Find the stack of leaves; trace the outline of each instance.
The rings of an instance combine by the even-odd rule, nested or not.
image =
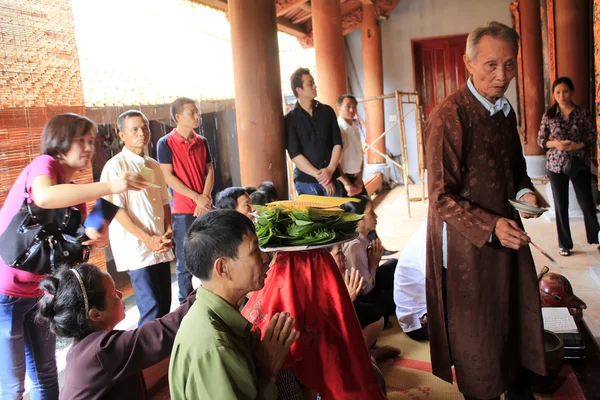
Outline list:
[[[358,214],[305,207],[277,206],[262,207],[253,205],[257,213],[255,227],[260,247],[299,246],[318,245],[336,242],[347,238],[355,234],[357,225],[363,216]]]

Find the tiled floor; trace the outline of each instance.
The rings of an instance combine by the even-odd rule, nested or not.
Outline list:
[[[558,254],[556,226],[544,218],[525,220],[524,225],[533,242],[542,248],[556,260],[555,266],[533,247],[532,252],[538,271],[545,265],[549,267],[551,271],[560,273],[567,277],[573,286],[575,294],[588,304],[588,308],[584,312],[584,318],[596,339],[600,342],[600,282],[595,280],[591,272],[592,267],[600,267],[600,253],[597,249],[597,245],[589,245],[586,240],[583,220],[571,220],[571,227],[574,243],[574,249],[571,257],[562,257]],[[413,234],[425,221],[428,205],[419,201],[410,203],[412,217],[408,217],[406,197],[403,187],[398,187],[393,190],[380,195],[375,200],[378,217],[378,233],[387,249],[393,249],[402,250],[407,242]],[[410,186],[410,197],[420,196],[420,185]]]

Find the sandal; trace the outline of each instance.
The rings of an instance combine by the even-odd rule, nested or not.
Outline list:
[[[566,257],[571,255],[571,251],[568,249],[561,249],[559,252],[560,255]]]

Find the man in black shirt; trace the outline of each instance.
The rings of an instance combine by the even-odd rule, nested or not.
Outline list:
[[[291,88],[298,101],[291,110],[285,115],[286,147],[290,157],[296,166],[294,170],[294,184],[298,194],[332,195],[336,192],[341,194],[341,183],[336,179],[340,176],[337,168],[342,152],[342,140],[335,112],[331,107],[314,100],[317,94],[315,82],[307,68],[299,68],[291,76]]]

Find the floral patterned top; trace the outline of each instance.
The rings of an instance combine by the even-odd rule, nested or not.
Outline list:
[[[548,117],[547,113],[544,114],[541,123],[537,141],[538,145],[547,151],[547,169],[552,172],[557,173],[564,173],[564,168],[566,161],[569,157],[579,157],[583,159],[585,166],[589,168],[591,160],[591,155],[596,145],[597,136],[595,125],[588,110],[575,105],[575,107],[566,121],[558,107],[555,118]],[[581,149],[569,152],[560,150],[556,148],[547,148],[546,144],[550,140],[569,140],[585,143],[585,147]]]

